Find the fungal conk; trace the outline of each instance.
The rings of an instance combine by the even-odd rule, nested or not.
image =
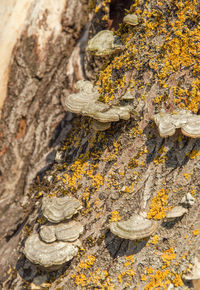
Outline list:
[[[125,23],[133,26],[138,25],[138,16],[135,14],[130,14],[126,15],[123,19],[124,24]]]
[[[41,240],[40,239],[38,234],[36,233],[32,233],[27,239],[25,243],[25,246],[23,251],[25,255],[32,263],[37,264],[45,268],[50,268],[53,266],[61,266],[68,261],[70,261],[73,257],[77,255],[78,251],[78,250],[81,245],[80,241],[77,240],[76,242],[72,243],[59,241],[59,242],[50,243],[46,243]]]
[[[77,93],[71,94],[66,97],[64,97],[64,104],[63,104],[66,110],[71,112],[74,113],[81,114],[84,107],[87,107],[89,104],[94,102],[98,100],[99,96],[99,94],[97,88],[93,86],[93,85],[90,81],[82,80],[81,80],[76,83],[75,88],[80,91]],[[65,95],[65,90],[64,93]]]
[[[45,225],[41,227],[40,232],[40,236],[43,241],[47,243],[51,243],[57,240],[57,241],[61,241],[72,242],[78,239],[80,234],[84,233],[83,232],[83,227],[80,222],[72,221],[67,222],[69,223],[61,223],[57,225],[48,225],[50,226]]]
[[[136,214],[133,214],[128,220],[124,221],[120,221],[111,223],[110,225],[110,229],[112,233],[120,237],[125,239],[134,240],[143,238],[148,237],[155,232],[158,226],[158,222],[146,219],[140,215]]]
[[[66,219],[70,218],[75,214],[82,208],[81,203],[75,198],[69,196],[66,196],[62,197],[44,197],[42,201],[42,210],[43,214],[48,220],[49,221],[53,223],[58,223]]]
[[[176,206],[172,208],[166,215],[166,219],[168,220],[172,220],[179,217],[183,216],[184,214],[188,212],[189,211],[185,208],[181,206]]]
[[[95,120],[92,122],[92,128],[96,131],[104,131],[110,128],[111,124],[110,122],[103,123]]]
[[[127,120],[131,117],[132,107],[128,105],[126,106],[114,106],[110,107],[109,105],[102,102],[98,101],[99,95],[97,88],[92,85],[89,81],[78,81],[75,87],[81,91],[77,93],[68,95],[64,97],[63,103],[66,110],[75,113],[82,114],[83,116],[87,116],[92,118],[101,123],[107,123],[107,125],[102,125],[101,127],[99,123],[94,124],[94,129],[96,125],[97,130],[106,130],[108,127],[108,123],[113,122],[119,121],[120,119]]]
[[[105,56],[113,54],[123,50],[125,48],[119,40],[119,37],[114,35],[113,31],[107,30],[103,30],[96,34],[93,38],[88,41],[88,44],[86,48],[86,51],[96,56]]]
[[[158,127],[159,133],[161,137],[166,137],[171,136],[175,133],[176,129],[180,128],[183,134],[189,137],[194,138],[199,138],[200,136],[200,116],[196,115],[189,111],[183,109],[173,113],[166,113],[163,109],[160,113],[153,115],[153,119]]]

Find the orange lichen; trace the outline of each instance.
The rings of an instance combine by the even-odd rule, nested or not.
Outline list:
[[[77,274],[72,274],[71,277],[74,281],[74,283],[78,286],[85,287],[89,287],[89,285],[93,285],[91,286],[95,288],[94,289],[101,287],[101,289],[105,289],[114,290],[114,284],[113,284],[108,272],[106,270],[102,270],[98,268],[94,271],[90,271],[86,274],[80,271],[90,268],[93,265],[95,261],[94,256],[88,256],[86,260],[79,263],[79,264],[76,268]]]
[[[192,194],[190,195],[195,195],[196,194],[196,190],[193,185],[190,192]]]
[[[72,273],[71,278],[73,278],[76,285],[86,286],[87,284],[87,279],[85,274],[79,273],[81,274],[75,275],[77,274],[73,274]]]
[[[150,277],[150,281],[144,288],[144,290],[150,290],[154,288],[155,290],[156,288],[159,289],[160,287],[164,287],[164,289],[167,289],[167,287],[170,283],[169,277],[170,271],[168,270],[163,271],[161,270],[157,270],[154,274],[150,274],[149,277]]]
[[[193,173],[184,173],[185,180],[186,179],[189,181],[190,180]]]
[[[113,142],[113,146],[114,150],[112,152],[108,152],[106,155],[106,156],[103,157],[103,159],[105,162],[108,161],[112,161],[117,159],[119,152],[121,148],[121,146],[114,138]]]
[[[167,152],[167,148],[164,146],[162,146],[161,149],[158,150],[158,155],[154,158],[153,162],[157,165],[161,163],[165,163],[168,159],[168,157],[165,153]]]
[[[43,192],[39,192],[36,196],[37,199],[41,198],[42,196],[43,198]]]
[[[196,230],[192,230],[194,231],[192,232],[194,236],[195,236],[199,235],[199,229],[194,229]]]
[[[141,281],[146,281],[148,278],[146,275],[142,274],[140,278]]]
[[[136,126],[132,128],[129,132],[129,137],[137,138],[135,137],[139,136],[142,136],[143,132],[143,130],[139,128],[137,127],[139,126]]]
[[[128,277],[129,282],[131,280],[134,275],[135,277],[135,273],[137,273],[132,269],[127,269],[127,270],[118,275],[118,279],[119,283],[122,283],[123,280],[122,280],[124,276]]]
[[[186,154],[187,157],[188,155],[188,158],[193,159],[194,159],[199,156],[199,151],[197,150],[193,150],[193,151]]]
[[[142,147],[138,152],[136,156],[131,158],[128,163],[127,169],[128,168],[132,169],[139,166],[145,166],[145,165],[144,161],[141,161],[139,160],[141,156],[142,157],[144,154],[148,153],[148,149],[146,147]]]
[[[175,255],[174,250],[175,249],[171,248],[167,250],[162,253],[161,257],[164,262],[169,263],[170,263],[170,261],[176,258],[176,253]]]
[[[157,244],[159,240],[159,239],[158,235],[154,235],[156,236],[153,236],[150,242],[152,244]]]
[[[78,266],[80,268],[87,269],[91,267],[94,263],[96,258],[95,257],[95,256],[90,255],[88,256],[87,256],[85,260],[80,262]]]
[[[116,222],[121,220],[121,216],[120,216],[118,211],[113,211],[109,220],[109,222]]]
[[[168,194],[168,189],[161,188],[157,193],[157,196],[153,198],[150,206],[150,210],[147,215],[147,218],[152,218],[158,220],[163,218],[166,216],[166,212],[167,208],[166,206],[168,197],[167,192]]]
[[[175,277],[172,281],[172,282],[174,285],[174,286],[178,287],[179,286],[183,286],[184,285],[180,274],[175,274],[174,273]]]
[[[125,267],[130,266],[133,262],[133,255],[129,255],[131,256],[128,256],[124,259],[126,259],[126,262],[124,264]]]
[[[167,290],[169,285],[170,284],[174,284],[174,286],[182,286],[183,284],[180,274],[175,274],[168,269],[164,269],[166,270],[155,270],[153,274],[149,274],[148,277],[150,277],[150,281],[149,282],[144,288],[144,290],[159,289],[163,289]],[[143,280],[148,276],[143,275],[145,276],[142,276]]]

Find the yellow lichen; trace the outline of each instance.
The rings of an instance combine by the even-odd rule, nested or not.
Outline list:
[[[167,250],[162,253],[161,257],[164,262],[168,263],[172,260],[176,258],[176,253],[175,255],[174,250],[175,249],[171,248]]]
[[[149,277],[150,277],[150,281],[144,288],[144,290],[158,289],[162,287],[164,287],[164,289],[167,289],[167,287],[171,282],[169,278],[170,272],[169,270],[163,270],[165,271],[159,270],[157,270],[154,274],[150,274]]]
[[[142,274],[140,278],[142,282],[143,281],[146,281],[148,278],[146,275]]]
[[[184,173],[185,180],[186,179],[189,181],[191,179],[192,173]]]
[[[184,285],[180,274],[175,274],[174,273],[175,277],[172,281],[172,282],[174,285],[174,286],[178,287],[179,286],[183,286]]]
[[[187,157],[188,155],[188,158],[193,159],[195,159],[197,156],[198,158],[199,152],[198,150],[193,150],[193,151],[186,154]]]
[[[159,239],[158,235],[154,235],[156,236],[153,236],[150,242],[152,244],[157,244],[159,240]]]
[[[158,150],[158,155],[154,158],[153,162],[157,165],[161,163],[165,163],[168,159],[168,157],[165,153],[167,152],[167,148],[164,146],[162,146],[161,149]]]
[[[113,211],[109,220],[109,222],[116,222],[121,220],[121,216],[120,216],[118,211]]]
[[[118,275],[118,279],[119,283],[122,283],[123,280],[122,280],[124,276],[128,277],[129,282],[131,280],[134,275],[135,277],[135,271],[132,269],[127,269],[127,270]]]
[[[166,216],[166,212],[167,208],[166,206],[168,197],[168,189],[161,188],[157,193],[157,196],[153,198],[150,207],[150,209],[147,215],[147,218],[152,218],[158,220],[163,218]]]
[[[87,269],[91,267],[94,263],[96,258],[95,257],[95,256],[90,255],[88,256],[87,256],[85,260],[80,262],[79,264],[79,268]]]
[[[194,231],[193,229],[193,235],[195,236],[199,235],[199,229],[195,229]]]
[[[43,196],[43,192],[39,192],[36,196],[37,199],[41,198]]]
[[[121,146],[114,138],[113,142],[113,146],[114,150],[112,152],[108,152],[106,155],[106,156],[103,157],[103,159],[105,162],[110,161],[116,160],[118,156],[119,152],[121,148]]]
[[[158,269],[160,270],[154,270],[147,276],[143,274],[142,276],[143,280],[142,278],[143,281],[148,279],[149,276],[150,280],[146,285],[144,288],[144,290],[158,289],[163,289],[167,290],[169,285],[169,284],[173,284],[175,286],[183,286],[183,283],[180,274],[175,274],[171,271],[168,269],[162,270]]]
[[[133,262],[133,255],[129,255],[131,256],[128,256],[124,259],[126,259],[126,262],[124,264],[125,267],[130,266]]]

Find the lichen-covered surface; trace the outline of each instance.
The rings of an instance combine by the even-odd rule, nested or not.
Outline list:
[[[134,27],[122,24],[117,32],[126,46],[125,51],[114,57],[100,71],[97,83],[100,87],[101,101],[112,104],[125,102],[134,106],[135,110],[130,120],[111,124],[111,128],[103,132],[95,132],[91,127],[91,120],[84,117],[75,117],[72,122],[72,129],[62,146],[60,163],[55,163],[42,182],[34,186],[30,192],[30,199],[37,198],[36,205],[39,209],[40,197],[47,195],[70,195],[82,201],[83,208],[76,219],[84,225],[84,232],[80,239],[83,244],[78,256],[62,270],[50,273],[43,273],[22,257],[18,262],[17,269],[10,269],[10,276],[4,285],[16,289],[43,289],[99,289],[168,289],[193,289],[192,282],[184,281],[184,275],[191,268],[194,258],[199,256],[200,236],[200,215],[199,211],[200,199],[199,191],[200,155],[199,157],[200,143],[199,139],[192,139],[183,135],[178,131],[170,138],[161,138],[155,124],[150,118],[163,107],[168,113],[177,108],[185,108],[197,114],[199,110],[200,100],[200,58],[200,31],[199,20],[200,4],[197,0],[185,1],[176,1],[154,0],[150,1],[136,0],[128,12],[138,14],[139,24]],[[160,224],[154,235],[149,238],[134,241],[122,240],[109,232],[109,224],[114,221],[128,219],[133,212],[146,212],[148,218],[158,220]],[[166,212],[173,206],[177,205],[189,191],[196,200],[184,216],[174,221],[165,222]],[[24,237],[34,228],[45,222],[38,211],[29,217],[29,225],[24,232]],[[135,99],[125,101],[119,100],[128,87]],[[37,283],[42,285],[34,288]]]

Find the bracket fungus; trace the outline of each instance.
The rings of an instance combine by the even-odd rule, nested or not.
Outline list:
[[[129,120],[130,118],[131,107],[129,106],[120,107],[114,106],[107,110],[103,110],[103,106],[102,105],[102,110],[99,110],[99,104],[104,104],[99,102],[97,103],[96,103],[92,106],[88,107],[87,109],[83,111],[83,115],[91,117],[98,121],[102,123],[106,123],[119,121],[121,119],[125,120]]]
[[[42,210],[43,214],[48,220],[49,221],[53,223],[58,223],[66,219],[70,218],[75,214],[82,208],[80,201],[75,198],[69,196],[66,196],[62,197],[43,197],[42,204]]]
[[[140,239],[151,236],[156,230],[158,227],[158,222],[151,220],[149,220],[140,215],[136,214],[133,214],[128,220],[124,221],[122,221],[114,222],[110,224],[110,228],[111,232],[121,238],[126,239],[133,240]]]
[[[73,221],[69,221],[69,222],[57,224],[47,225],[43,225],[40,229],[40,233],[33,233],[26,239],[25,244],[23,251],[24,255],[33,263],[39,265],[49,271],[55,270],[61,267],[65,263],[70,260],[78,254],[78,250],[81,246],[81,243],[78,239],[80,234],[83,233],[83,227],[80,222]],[[81,203],[76,199],[70,196],[66,196],[58,198],[54,196],[55,197],[43,197],[42,204],[42,211],[44,215],[50,222],[57,223],[65,219],[70,218],[81,208]]]
[[[189,137],[196,138],[200,138],[200,116],[194,115],[193,118],[190,118],[187,123],[183,126],[182,126],[181,130],[184,135]]]
[[[97,89],[90,81],[84,80],[80,80],[76,83],[75,88],[80,92],[72,94],[71,94],[66,97],[64,96],[63,104],[66,110],[71,112],[74,113],[81,114],[84,107],[98,100],[99,96],[98,90]],[[65,90],[63,93],[65,94]]]
[[[61,223],[57,225],[42,226],[40,230],[40,236],[43,241],[47,243],[51,243],[57,240],[57,241],[61,241],[72,242],[78,239],[79,237],[79,235],[83,233],[83,227],[80,222],[72,221],[71,221],[67,223]]]
[[[135,26],[136,25],[138,25],[138,16],[135,14],[128,14],[123,18],[123,22],[127,24]]]
[[[104,131],[110,128],[111,124],[110,122],[104,123],[100,122],[96,120],[95,119],[92,123],[92,128],[96,131]]]
[[[169,221],[177,218],[182,216],[189,211],[185,208],[181,206],[176,206],[172,208],[166,215],[166,219]]]
[[[181,128],[182,133],[187,136],[193,138],[199,138],[200,136],[200,116],[196,115],[189,111],[183,109],[173,113],[166,113],[163,109],[160,113],[153,115],[153,119],[158,127],[159,133],[161,137],[166,137],[171,136],[175,133],[176,129]]]
[[[86,51],[96,56],[105,56],[110,55],[121,51],[125,48],[124,47],[121,42],[120,43],[119,37],[114,35],[113,31],[107,30],[103,30],[98,33],[91,39],[88,42],[88,44],[86,48]]]
[[[32,233],[27,239],[25,243],[25,246],[23,251],[25,255],[32,263],[40,265],[42,267],[49,269],[53,267],[57,266],[56,268],[61,266],[68,261],[69,261],[78,253],[78,249],[81,245],[80,241],[78,239],[76,242],[72,243],[59,241],[59,242],[50,243],[46,243],[41,240],[40,239],[38,234],[36,233]]]
[[[82,114],[83,116],[87,116],[92,118],[99,122],[103,123],[107,123],[119,121],[120,119],[127,120],[130,118],[130,114],[133,110],[132,106],[128,105],[124,106],[114,106],[110,107],[109,105],[102,102],[98,101],[99,95],[97,88],[92,85],[89,81],[78,81],[78,84],[75,86],[80,90],[78,93],[69,95],[64,97],[63,103],[66,110],[75,113]],[[105,126],[105,131],[108,127],[108,125],[100,127],[102,131]]]

